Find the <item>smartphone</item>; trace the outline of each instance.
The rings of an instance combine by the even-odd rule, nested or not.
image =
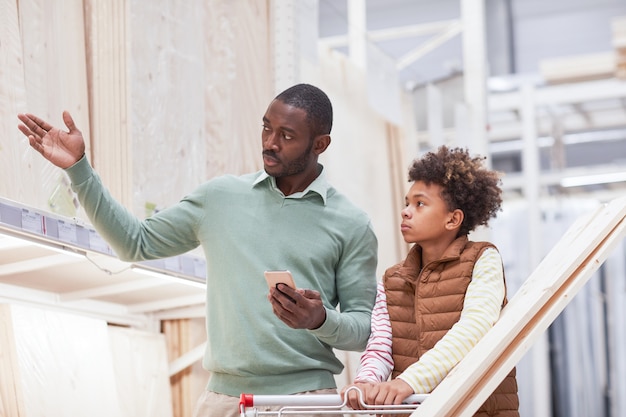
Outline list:
[[[265,271],[264,274],[269,288],[277,287],[275,286],[279,283],[283,283],[296,290],[296,286],[291,273],[287,270],[273,270],[271,271]]]

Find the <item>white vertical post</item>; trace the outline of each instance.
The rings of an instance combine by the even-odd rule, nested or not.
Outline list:
[[[541,211],[539,205],[539,177],[540,171],[539,154],[537,142],[537,133],[536,118],[534,96],[534,87],[528,83],[521,86],[520,93],[521,100],[520,115],[522,126],[522,171],[524,179],[523,184],[523,194],[529,206],[529,216],[528,220],[529,224],[530,244],[530,266],[532,270],[538,265],[542,255],[540,236],[541,220]]]
[[[626,316],[626,274],[626,257],[622,255],[626,253],[626,240],[618,248],[615,253],[606,263],[606,302],[608,330],[608,351],[610,367],[608,371],[609,385],[611,387],[609,416],[621,416],[626,415],[626,381],[624,377],[626,373],[626,358],[623,353],[626,342],[626,328],[621,324]]]
[[[299,64],[300,59],[299,55],[298,38],[295,25],[295,9],[296,5],[294,0],[274,0],[271,2],[272,12],[272,30],[274,62],[274,89],[276,93],[280,92],[294,84],[298,81],[300,69]]]
[[[488,145],[486,131],[486,110],[487,106],[486,95],[486,79],[487,75],[486,62],[485,17],[484,0],[461,0],[461,16],[463,27],[462,45],[463,51],[464,85],[464,94],[468,112],[468,121],[467,142],[471,152],[483,155],[488,157],[487,164],[490,167],[490,159],[488,153]]]
[[[460,101],[455,103],[454,107],[454,111],[455,143],[460,147],[469,147],[469,144],[467,140],[467,133],[469,129],[468,124],[468,113],[467,106],[464,102]]]
[[[348,0],[348,26],[349,54],[350,60],[359,68],[366,70],[366,64],[366,4],[365,0]]]
[[[522,156],[522,164],[524,180],[523,191],[528,207],[528,233],[530,270],[534,270],[539,264],[542,258],[542,243],[540,195],[540,187],[539,183],[540,169],[534,96],[534,86],[526,84],[521,87],[520,95],[522,100],[520,112],[522,124],[522,139],[523,143]],[[532,401],[533,409],[530,415],[537,417],[547,417],[551,415],[551,409],[549,361],[549,345],[546,332],[537,339],[529,353],[532,366],[533,384]]]
[[[426,87],[427,109],[427,116],[429,139],[430,145],[435,149],[444,144],[442,94],[440,88],[430,82]]]

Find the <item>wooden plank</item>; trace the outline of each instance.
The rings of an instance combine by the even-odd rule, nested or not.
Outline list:
[[[0,305],[0,368],[3,372],[0,372],[0,417],[21,417],[25,416],[24,401],[22,389],[20,382],[19,371],[15,341],[13,337],[13,328],[10,308],[8,304]]]
[[[626,236],[626,196],[615,200],[592,213],[579,218],[529,277],[504,310],[497,323],[450,373],[432,393],[429,397],[411,416],[470,416],[474,413],[538,338],[547,328],[606,259],[612,250]]]
[[[613,51],[608,52],[544,59],[539,62],[540,72],[545,80],[551,84],[577,82],[612,77],[615,71],[615,55]]]
[[[168,361],[172,362],[172,358],[176,358],[178,355],[177,351],[178,339],[176,330],[178,322],[177,320],[161,320],[161,331],[165,336]],[[171,390],[172,406],[174,417],[180,417],[179,409],[180,407],[180,397],[178,387],[174,378],[170,378],[170,386]]]
[[[191,381],[190,377],[192,368],[188,367],[179,373],[182,377],[180,381],[180,392],[182,400],[182,416],[185,417],[193,415],[193,410],[195,403],[194,401],[189,401],[190,397],[189,393]],[[184,358],[191,348],[191,320],[187,319],[181,320],[182,327],[180,337],[182,350],[180,357]]]
[[[130,136],[128,121],[128,64],[127,59],[129,42],[127,38],[127,0],[119,0],[104,2],[89,0],[86,3],[86,10],[88,34],[87,38],[88,42],[87,48],[90,67],[91,117],[92,124],[93,150],[90,159],[113,196],[124,205],[128,207],[132,207],[132,142]]]
[[[190,352],[191,337],[189,319],[178,319],[174,320],[165,320],[162,322],[163,332],[166,336],[170,366],[170,371],[169,371],[174,417],[184,417],[191,416],[196,398],[190,399],[190,381],[192,370],[188,364],[183,367],[178,366],[182,362],[187,362],[188,355],[195,355],[198,353]],[[179,368],[173,373],[172,368]]]
[[[203,343],[187,351],[169,363],[169,376],[172,377],[189,368],[190,366],[199,361],[202,360],[204,354],[206,343]]]

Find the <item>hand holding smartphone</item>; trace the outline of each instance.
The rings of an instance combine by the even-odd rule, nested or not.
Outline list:
[[[283,292],[276,286],[280,283],[284,284],[295,290],[296,286],[290,271],[286,270],[275,270],[271,271],[265,271],[264,274],[269,288],[274,288],[282,294],[286,296],[289,300],[295,303],[294,299]]]
[[[273,270],[271,271],[265,271],[264,274],[269,288],[275,288],[277,284],[282,283],[296,290],[296,286],[291,273],[287,270]]]
[[[315,329],[320,327],[326,319],[326,310],[319,292],[311,289],[298,289],[289,270],[274,270],[272,271],[265,271],[264,273],[270,292],[267,296],[275,315],[288,326],[295,329]],[[281,283],[291,288],[286,290],[284,287],[276,287]],[[297,308],[294,308],[294,303]]]

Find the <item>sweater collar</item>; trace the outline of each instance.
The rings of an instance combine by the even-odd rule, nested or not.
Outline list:
[[[319,164],[321,171],[317,178],[303,191],[292,194],[288,196],[284,196],[276,184],[276,179],[268,174],[263,170],[259,171],[257,178],[253,183],[253,187],[265,182],[267,182],[271,188],[285,198],[299,199],[311,192],[318,194],[322,198],[324,205],[326,205],[329,191],[331,187],[326,178],[326,177],[323,165]]]

